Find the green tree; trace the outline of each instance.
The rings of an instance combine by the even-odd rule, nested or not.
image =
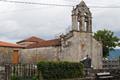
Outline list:
[[[120,41],[118,44],[119,48],[120,46]]]
[[[119,44],[119,38],[113,34],[115,33],[109,30],[103,29],[105,30],[99,30],[95,33],[94,34],[94,38],[97,40],[102,42],[103,52],[103,57],[105,57],[109,56],[109,53],[112,49],[113,51],[116,46],[119,46],[120,42]]]

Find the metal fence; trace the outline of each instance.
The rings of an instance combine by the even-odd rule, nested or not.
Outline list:
[[[120,60],[119,59],[117,60],[103,60],[103,69],[120,69]]]

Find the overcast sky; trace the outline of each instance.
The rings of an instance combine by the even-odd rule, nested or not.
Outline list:
[[[50,6],[46,6],[27,4],[17,4],[5,2],[0,1],[0,40],[14,42],[27,38],[31,36],[37,36],[45,39],[49,39],[53,38],[57,35],[63,32],[66,32],[66,29],[71,26],[71,13],[72,7],[66,7]],[[93,22],[93,30],[94,32],[100,29],[109,29],[115,32],[117,36],[119,36],[120,38],[120,8],[114,9],[116,8],[109,9],[108,7],[107,9],[103,8],[97,9],[99,8],[90,8],[91,12],[92,12]],[[120,0],[84,0],[88,6],[120,6]],[[23,1],[44,3],[53,4],[59,4],[74,5],[79,4],[81,0],[15,0],[18,1]]]

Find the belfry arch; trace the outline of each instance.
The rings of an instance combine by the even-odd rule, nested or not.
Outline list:
[[[92,17],[91,13],[89,9],[86,5],[84,1],[82,1],[79,5],[75,6],[77,7],[73,9],[72,14],[72,30],[83,32],[92,32]]]

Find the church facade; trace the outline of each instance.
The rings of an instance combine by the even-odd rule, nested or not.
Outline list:
[[[88,56],[90,57],[92,61],[92,65],[94,69],[98,69],[102,68],[102,44],[94,39],[92,35],[92,14],[87,6],[84,1],[80,1],[82,2],[76,6],[72,11],[72,30],[69,31],[69,33],[60,35],[58,39],[48,40],[44,40],[39,38],[33,37],[17,42],[17,44],[24,46],[25,48],[21,50],[21,62],[27,62],[25,63],[44,61],[44,60],[49,61],[64,61],[75,62],[79,62],[85,59],[86,56]]]

